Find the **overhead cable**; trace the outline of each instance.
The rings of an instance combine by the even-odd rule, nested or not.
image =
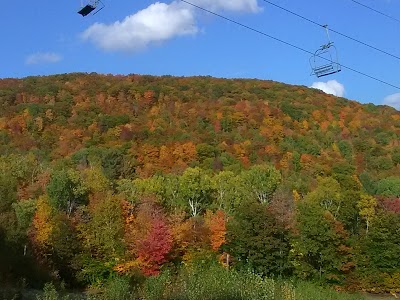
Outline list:
[[[180,0],[183,2],[206,12],[214,15],[225,20],[235,24],[252,31],[274,40],[284,44],[301,51],[314,56],[314,53],[310,51],[298,46],[283,40],[275,37],[264,32],[234,20],[212,11],[197,5],[185,0]],[[341,64],[342,67],[349,70],[361,75],[384,84],[395,88],[400,90],[400,86],[397,86],[393,84],[383,80],[375,77],[363,72],[347,66]],[[329,61],[327,58],[322,57],[320,58]]]
[[[353,2],[368,9],[373,11],[397,22],[400,23],[400,20],[389,15],[373,8],[366,5],[360,2],[354,0],[350,0]]]
[[[400,56],[393,54],[374,46],[360,40],[352,37],[346,34],[340,32],[333,29],[329,26],[330,31],[342,36],[353,41],[358,43],[375,50],[384,54],[392,57],[398,60],[400,60]],[[321,24],[301,15],[292,11],[267,0],[261,0],[263,1],[278,8],[298,17],[307,21],[313,24],[321,27],[325,27],[327,25]]]

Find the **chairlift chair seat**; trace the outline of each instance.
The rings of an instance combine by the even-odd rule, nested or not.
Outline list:
[[[340,72],[340,68],[337,68],[337,66],[333,64],[328,64],[326,65],[317,67],[314,69],[314,73],[318,78],[321,77],[333,74],[339,72]]]
[[[310,63],[312,71],[311,75],[317,76],[318,78],[340,72],[341,71],[341,67],[338,61],[337,55],[337,51],[333,43],[329,43],[329,44],[321,46],[314,54],[310,59]]]
[[[94,5],[88,4],[87,5],[81,8],[82,9],[77,12],[80,14],[84,17],[86,16],[96,9],[96,7]]]

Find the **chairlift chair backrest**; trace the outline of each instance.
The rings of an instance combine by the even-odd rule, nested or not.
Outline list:
[[[89,0],[89,2],[85,5],[83,7],[83,4],[81,8],[78,12],[78,14],[80,14],[84,17],[92,13],[95,14],[104,8],[104,4],[100,1],[102,0]]]
[[[317,50],[314,54],[310,59],[310,63],[312,71],[311,74],[317,76],[318,78],[340,72],[342,68],[338,62],[337,50],[333,43],[329,43],[329,44],[321,46],[321,48]]]
[[[88,4],[86,5],[79,10],[78,13],[82,15],[83,17],[86,16],[96,9],[97,8],[90,4]]]

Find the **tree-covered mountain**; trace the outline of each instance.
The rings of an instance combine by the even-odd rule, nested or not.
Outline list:
[[[296,277],[323,281],[352,288],[400,292],[400,112],[386,106],[364,105],[305,87],[252,79],[220,79],[209,77],[186,77],[129,75],[119,76],[75,73],[51,76],[0,80],[0,258],[0,277],[4,283],[26,278],[31,285],[48,280],[64,281],[72,287],[100,284],[113,276],[155,276],[164,268],[171,269],[206,259],[227,264],[238,270],[250,268],[261,275]]]

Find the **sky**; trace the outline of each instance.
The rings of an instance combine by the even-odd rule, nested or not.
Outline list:
[[[106,7],[94,15],[83,17],[76,12],[86,0],[31,1],[23,0],[3,1],[0,13],[0,78],[21,78],[34,75],[48,75],[73,72],[93,72],[107,74],[133,74],[192,76],[200,75],[227,78],[252,78],[271,80],[321,89],[325,92],[363,103],[385,104],[400,109],[400,59],[380,52],[330,31],[330,40],[336,47],[339,62],[342,66],[342,72],[318,78],[311,75],[310,54],[294,47],[300,48],[312,53],[329,41],[323,28],[297,17],[262,0],[186,0],[191,3],[216,13],[266,34],[260,34],[194,7],[180,0],[160,2],[145,0],[102,0]],[[304,1],[282,0],[267,0],[320,24],[327,24],[331,30],[344,34],[400,58],[400,22],[386,17],[364,7],[351,0],[310,0]],[[400,20],[400,0],[359,0],[357,1]],[[385,81],[393,86],[372,79],[360,73]]]

